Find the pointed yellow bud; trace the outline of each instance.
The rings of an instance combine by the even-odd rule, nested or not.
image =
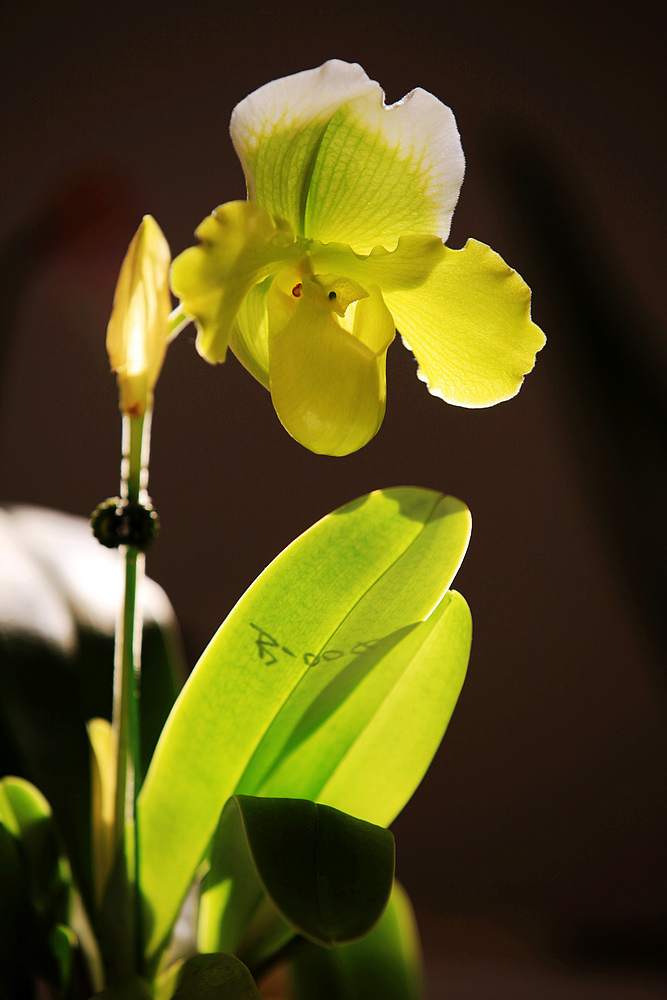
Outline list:
[[[108,326],[106,345],[112,370],[116,372],[121,412],[133,417],[139,417],[152,408],[153,390],[161,369],[169,340],[169,316],[171,309],[169,283],[170,249],[160,228],[153,217],[146,215],[129,246],[121,268],[115,292],[112,311]]]

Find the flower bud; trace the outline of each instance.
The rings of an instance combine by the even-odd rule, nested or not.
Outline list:
[[[121,412],[132,417],[139,417],[152,408],[153,390],[161,369],[169,340],[169,317],[171,306],[168,276],[170,261],[170,249],[160,228],[153,217],[146,215],[129,246],[121,268],[115,292],[112,311],[108,326],[106,344],[112,370],[116,372]]]

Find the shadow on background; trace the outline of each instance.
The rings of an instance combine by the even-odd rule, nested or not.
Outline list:
[[[556,390],[564,406],[578,466],[590,492],[595,515],[627,595],[653,646],[656,663],[663,674],[667,667],[667,417],[667,361],[655,348],[666,343],[665,330],[653,325],[606,244],[604,235],[562,168],[539,145],[507,123],[504,132],[495,127],[486,149],[489,176],[507,204],[508,216],[531,258],[540,282],[540,291],[548,296],[550,314],[557,321],[558,334],[550,344]]]

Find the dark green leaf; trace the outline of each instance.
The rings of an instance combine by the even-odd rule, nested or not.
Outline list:
[[[177,990],[173,995],[173,1000],[261,1000],[260,994],[246,966],[231,954],[204,954],[195,956],[184,963]]]
[[[40,791],[23,778],[9,776],[0,780],[0,819],[16,838],[29,870],[37,905],[42,908],[41,897],[51,893],[58,866],[59,850],[50,805]]]
[[[214,940],[236,950],[264,893],[279,916],[293,931],[323,946],[361,938],[379,920],[391,892],[394,862],[393,838],[389,831],[357,819],[329,807],[304,800],[234,796],[227,804],[213,846],[210,871],[205,880],[206,910],[201,914],[203,946],[209,948]],[[259,958],[257,945],[253,957]]]
[[[414,916],[408,898],[396,882],[391,900],[378,924],[360,941],[330,949],[325,949],[309,944],[298,950],[291,964],[293,988],[293,1000],[403,1000],[422,1000],[424,995],[420,948]]]

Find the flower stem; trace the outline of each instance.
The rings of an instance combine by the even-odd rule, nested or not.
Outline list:
[[[168,318],[169,330],[168,343],[186,326],[193,321],[191,317],[185,314],[182,303],[178,303],[180,304],[170,313]]]
[[[140,971],[142,954],[140,907],[138,888],[136,802],[141,782],[139,705],[141,670],[141,646],[143,626],[142,610],[138,595],[144,572],[145,557],[134,545],[123,546],[125,566],[124,602],[117,622],[114,667],[113,727],[117,734],[117,752],[114,836],[114,841],[123,858],[129,925],[129,947],[134,953],[130,963],[134,971]],[[146,502],[148,456],[150,437],[150,413],[137,417],[123,416],[123,456],[121,466],[121,498],[131,503]]]

